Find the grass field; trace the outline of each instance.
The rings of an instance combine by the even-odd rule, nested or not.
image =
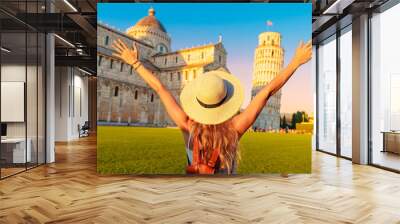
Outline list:
[[[186,165],[186,154],[182,134],[178,129],[170,128],[121,127],[103,126],[98,126],[97,149],[97,169],[99,173],[106,174],[184,174]],[[249,132],[242,137],[240,144],[240,150],[242,158],[239,164],[238,171],[239,174],[275,173],[307,173],[311,172],[311,135],[307,134],[284,134]]]

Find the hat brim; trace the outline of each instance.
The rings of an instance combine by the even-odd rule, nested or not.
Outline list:
[[[218,124],[228,120],[232,117],[239,111],[241,106],[243,102],[244,97],[243,88],[240,81],[233,75],[224,71],[217,70],[204,73],[203,75],[213,74],[218,76],[224,80],[227,91],[227,96],[221,105],[217,106],[219,107],[209,108],[203,107],[197,100],[195,91],[198,79],[195,79],[190,82],[186,84],[181,93],[180,98],[181,104],[183,109],[188,116],[195,121],[204,124]],[[205,86],[204,87],[204,91],[212,91]]]

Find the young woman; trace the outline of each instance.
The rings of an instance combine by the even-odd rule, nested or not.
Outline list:
[[[187,84],[182,91],[180,96],[181,106],[177,103],[169,91],[152,72],[145,68],[139,59],[139,53],[136,44],[130,49],[123,41],[118,40],[113,43],[114,55],[130,65],[159,96],[170,117],[183,133],[188,160],[187,173],[200,174],[209,174],[224,173],[231,174],[236,172],[238,157],[238,143],[241,137],[254,122],[270,97],[276,93],[288,80],[299,67],[311,59],[312,51],[311,40],[304,45],[302,41],[297,48],[294,56],[288,66],[266,86],[261,89],[242,113],[238,113],[243,100],[243,89],[238,78],[222,70],[217,70],[204,73]]]

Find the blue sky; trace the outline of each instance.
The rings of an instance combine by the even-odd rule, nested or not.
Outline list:
[[[283,36],[282,45],[285,50],[285,65],[289,63],[300,40],[308,41],[311,37],[311,4],[286,3],[189,3],[98,3],[98,20],[110,26],[124,31],[135,24],[138,20],[147,15],[147,11],[151,6],[155,9],[157,17],[165,27],[172,40],[172,50],[195,46],[218,41],[218,36],[222,35],[224,45],[228,53],[228,69],[243,82],[246,90],[246,97],[245,104],[249,102],[252,76],[254,51],[257,46],[259,34],[268,30],[280,32]],[[308,63],[296,73],[292,79],[283,89],[282,104],[281,112],[292,112],[298,109],[312,112],[312,96],[311,67]],[[274,23],[272,27],[265,26],[268,19]],[[293,97],[298,98],[293,101]]]

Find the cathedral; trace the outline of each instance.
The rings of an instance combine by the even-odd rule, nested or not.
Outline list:
[[[220,37],[219,42],[173,51],[171,47],[171,39],[162,23],[156,18],[154,9],[150,8],[147,15],[141,19],[133,26],[123,32],[98,22],[97,55],[98,80],[97,85],[97,115],[99,123],[116,123],[128,125],[161,126],[173,126],[174,124],[168,116],[158,96],[141,78],[132,67],[113,56],[112,43],[119,38],[129,46],[136,44],[140,53],[140,59],[146,68],[152,71],[171,92],[178,102],[181,91],[184,86],[198,75],[211,70],[226,69],[226,62],[227,54]]]
[[[258,91],[274,79],[282,69],[284,61],[284,51],[281,45],[281,35],[277,32],[264,32],[259,35],[258,45],[255,51],[254,57],[252,91],[252,98],[256,95]],[[256,121],[253,125],[253,129],[274,130],[278,130],[280,127],[280,117],[281,95],[281,90],[280,90],[269,98],[268,102],[259,115]]]

